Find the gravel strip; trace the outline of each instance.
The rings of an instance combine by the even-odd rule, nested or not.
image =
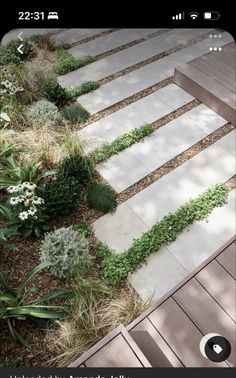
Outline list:
[[[226,135],[230,132],[236,128],[230,123],[227,123],[194,145],[166,163],[156,170],[152,172],[144,178],[139,181],[122,192],[118,196],[118,203],[120,204],[124,202],[153,183],[179,166],[208,147],[209,146]]]

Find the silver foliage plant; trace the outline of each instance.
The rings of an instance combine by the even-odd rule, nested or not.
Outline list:
[[[27,114],[28,118],[32,123],[41,125],[42,124],[50,124],[54,126],[55,125],[59,123],[62,117],[58,109],[54,104],[47,100],[43,99],[43,100],[38,101],[29,106],[29,108]]]
[[[79,234],[70,227],[66,228],[63,227],[52,232],[46,233],[40,249],[40,258],[41,262],[47,261],[54,264],[49,268],[52,274],[59,278],[71,277],[74,273],[79,264],[84,262],[87,259],[89,259],[89,243],[87,239],[83,236]]]

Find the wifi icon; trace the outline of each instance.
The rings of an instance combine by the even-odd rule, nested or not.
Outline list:
[[[194,21],[198,16],[200,14],[196,12],[192,12],[189,14],[190,16]]]

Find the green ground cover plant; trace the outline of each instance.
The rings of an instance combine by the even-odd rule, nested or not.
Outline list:
[[[162,220],[152,227],[149,231],[145,233],[138,239],[134,241],[129,249],[118,255],[113,255],[109,248],[100,243],[98,247],[98,254],[101,259],[101,273],[108,283],[114,285],[118,285],[126,278],[128,274],[133,272],[142,265],[145,260],[151,253],[156,252],[163,246],[168,244],[175,240],[180,233],[194,222],[206,219],[215,207],[222,206],[226,203],[229,190],[227,186],[223,184],[217,184],[216,186],[212,187],[195,199],[191,200],[179,208],[175,213],[166,215]]]
[[[90,154],[90,158],[94,161],[95,165],[103,162],[110,158],[112,156],[116,154],[136,143],[143,139],[145,137],[149,135],[153,132],[153,129],[151,125],[147,124],[146,124],[139,128],[136,128],[130,132],[124,134],[115,139],[113,142],[109,143],[105,143],[99,148],[95,150]]]
[[[82,83],[82,84],[66,90],[68,91],[68,92],[71,96],[73,98],[79,97],[81,95],[95,90],[99,88],[100,86],[99,82],[95,81],[89,81]]]
[[[87,55],[79,58],[78,59],[73,57],[71,53],[66,49],[62,47],[58,47],[56,50],[57,60],[57,62],[54,67],[54,72],[58,75],[63,75],[67,73],[82,67],[95,61],[95,58],[91,56]]]

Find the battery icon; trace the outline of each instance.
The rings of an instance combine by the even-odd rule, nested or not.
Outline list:
[[[208,12],[204,12],[204,19],[209,20],[217,20],[221,17],[220,16],[219,12],[215,11],[206,11]]]

